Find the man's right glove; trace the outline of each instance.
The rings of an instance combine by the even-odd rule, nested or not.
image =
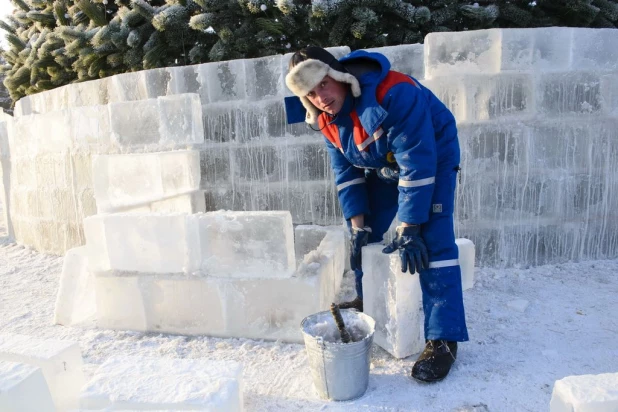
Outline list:
[[[396,230],[396,235],[392,242],[381,251],[384,253],[389,254],[399,249],[401,261],[401,269],[404,273],[409,270],[411,275],[418,271],[429,267],[427,248],[421,234],[421,225],[414,225],[412,226],[398,226]]]
[[[350,252],[350,268],[353,270],[362,270],[362,255],[361,253],[362,247],[367,245],[368,243],[369,234],[372,230],[368,227],[362,228],[351,227]]]

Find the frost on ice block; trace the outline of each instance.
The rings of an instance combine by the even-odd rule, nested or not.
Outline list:
[[[12,334],[0,334],[0,361],[18,362],[40,367],[45,378],[55,405],[58,410],[69,410],[77,406],[78,392],[84,380],[82,369],[83,362],[79,345],[75,342],[70,341],[37,339],[29,336]]]
[[[219,277],[266,278],[273,278],[290,277],[293,273],[295,268],[294,241],[292,218],[289,211],[240,212],[221,211],[208,213],[198,216],[201,248],[201,269],[206,275]]]
[[[213,361],[198,359],[180,359],[137,357],[111,357],[100,366],[89,383],[83,388],[80,399],[80,407],[84,410],[157,410],[207,410],[213,412],[238,412],[243,410],[242,368],[239,363],[228,361]]]
[[[40,368],[28,364],[4,361],[0,360],[0,411],[5,412],[52,412],[56,411],[46,382]]]
[[[550,403],[550,412],[614,412],[618,410],[618,373],[604,373],[606,374],[590,375],[569,376],[555,382]]]
[[[380,244],[363,247],[363,264],[364,274],[363,279],[364,311],[376,320],[375,343],[397,358],[403,358],[422,351],[425,345],[423,324],[424,318],[422,307],[422,293],[418,276],[400,272],[401,264],[398,252],[388,255],[381,252],[384,246]],[[468,289],[473,285],[474,267],[474,244],[466,239],[457,239],[456,243],[459,249],[459,260],[462,273],[462,287]]]
[[[88,268],[88,263],[86,247],[82,246],[77,248],[71,249],[67,252],[64,258],[59,290],[57,297],[54,314],[54,324],[70,325],[86,321],[93,318],[96,312],[94,285],[94,280],[91,273]]]

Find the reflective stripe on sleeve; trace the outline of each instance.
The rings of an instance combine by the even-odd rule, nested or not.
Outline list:
[[[404,187],[416,187],[423,186],[435,183],[435,177],[429,177],[431,178],[427,178],[416,180],[404,180],[400,179],[398,185]]]
[[[370,137],[369,137],[364,141],[360,144],[356,145],[358,150],[361,151],[365,149],[368,145],[376,141],[382,136],[384,132],[382,128],[381,127],[376,130],[376,132]]]
[[[357,178],[337,185],[337,190],[340,191],[352,185],[361,184],[361,183],[365,183],[365,178]]]

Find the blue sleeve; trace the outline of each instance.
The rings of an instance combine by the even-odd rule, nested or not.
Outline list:
[[[332,143],[325,138],[327,148],[330,158],[335,180],[339,200],[345,219],[347,220],[354,216],[362,214],[364,215],[369,213],[369,204],[364,173],[364,169],[358,168],[351,164],[339,149],[335,147]]]
[[[396,161],[400,168],[398,217],[400,221],[412,224],[420,224],[428,222],[435,183],[437,160],[435,135],[429,105],[422,91],[413,84],[405,83],[400,83],[390,88],[381,104],[388,113],[387,124],[389,148],[393,151]]]

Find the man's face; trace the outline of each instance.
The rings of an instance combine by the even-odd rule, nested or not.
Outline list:
[[[316,87],[313,88],[306,96],[313,105],[320,110],[333,115],[340,111],[344,103],[347,92],[347,84],[339,82],[328,76],[325,76]]]

